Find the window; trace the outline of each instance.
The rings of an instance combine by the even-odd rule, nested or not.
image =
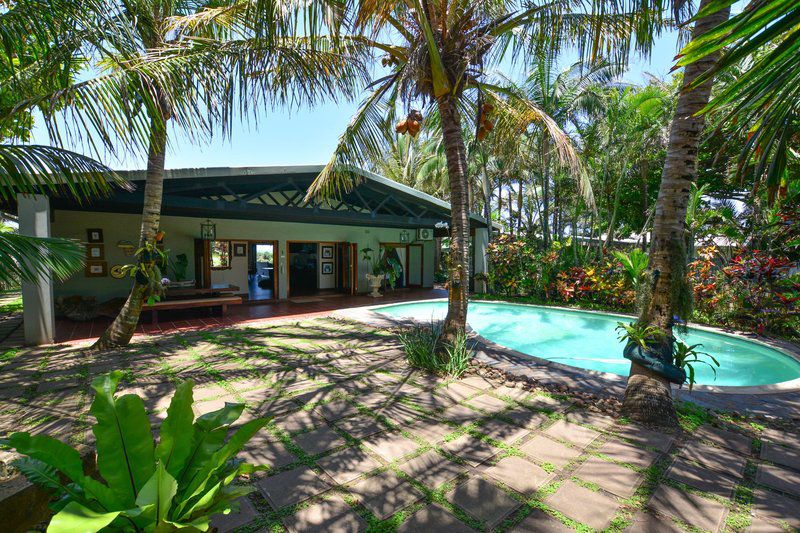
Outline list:
[[[211,241],[210,244],[211,266],[212,269],[231,269],[231,246],[230,241]]]

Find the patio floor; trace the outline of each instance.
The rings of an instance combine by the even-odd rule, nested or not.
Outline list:
[[[407,301],[447,297],[447,291],[439,289],[399,289],[387,291],[381,298],[373,298],[367,295],[346,296],[342,294],[325,294],[293,298],[270,303],[236,305],[228,308],[228,312],[224,318],[211,316],[208,309],[172,311],[160,311],[158,324],[149,324],[149,313],[143,313],[144,321],[138,326],[136,335],[140,336],[215,328],[237,324],[247,324],[254,325],[269,319],[288,317],[302,318],[327,314],[340,308],[351,308]],[[71,343],[91,341],[99,337],[110,323],[111,319],[99,318],[91,321],[83,322],[61,319],[56,321],[55,343]]]
[[[720,428],[695,422],[690,433],[667,435],[575,407],[571,397],[509,387],[474,375],[451,382],[409,369],[394,335],[348,319],[318,318],[200,331],[182,331],[173,335],[142,338],[125,350],[93,355],[72,347],[21,348],[0,361],[0,437],[13,429],[49,433],[74,443],[91,444],[88,385],[93,376],[116,368],[126,371],[125,391],[142,395],[155,424],[160,422],[176,379],[194,379],[198,413],[220,408],[226,400],[246,403],[246,417],[267,416],[273,419],[241,455],[249,461],[272,467],[250,480],[256,490],[242,501],[240,513],[214,519],[220,531],[503,531],[629,530],[634,531],[723,531],[780,531],[800,527],[800,440],[796,434],[769,428]]]

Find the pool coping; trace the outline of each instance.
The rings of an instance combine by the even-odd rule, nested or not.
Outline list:
[[[581,368],[552,361],[518,351],[487,339],[468,326],[477,343],[490,351],[499,351],[513,357],[515,364],[541,369],[556,370],[563,374],[569,374],[565,378],[574,379],[575,374],[611,382],[615,385],[624,387],[627,381],[627,376]],[[774,384],[742,386],[695,385],[690,392],[699,392],[738,395],[764,395],[778,393],[800,392],[800,378]],[[411,323],[424,323],[416,319],[399,319],[381,314],[375,310],[382,308],[407,304],[439,302],[447,302],[446,298],[436,299],[420,300],[397,303],[377,304],[373,306],[339,311],[347,317],[371,323],[384,321],[393,326]],[[778,339],[760,338],[753,338],[751,333],[736,332],[706,325],[692,324],[691,328],[755,342],[776,350],[800,363],[800,348],[792,343]],[[560,306],[551,306],[482,299],[476,303],[492,303],[548,309],[553,309],[570,312],[590,313],[623,318],[636,318],[635,315],[613,312],[578,309]],[[497,360],[496,356],[489,353],[484,348],[481,360]],[[673,384],[673,391],[689,390]]]

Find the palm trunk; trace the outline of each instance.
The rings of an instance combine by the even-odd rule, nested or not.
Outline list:
[[[714,66],[718,60],[719,55],[711,55],[686,67],[683,82],[683,89],[679,95],[675,115],[671,124],[666,158],[655,212],[649,269],[657,274],[650,303],[642,311],[640,321],[652,324],[663,330],[671,343],[675,302],[672,296],[674,283],[673,273],[683,274],[685,262],[685,219],[691,184],[696,179],[698,150],[705,121],[703,116],[694,116],[709,102],[712,85],[711,81],[690,89],[686,89],[699,76]],[[677,419],[669,383],[662,377],[637,364],[632,363],[622,409],[623,415],[641,422],[662,425],[677,425]],[[696,21],[692,38],[697,38],[727,20],[730,11],[729,7]],[[704,9],[712,0],[701,0],[699,10]]]
[[[518,183],[519,185],[519,189],[517,195],[517,234],[520,235],[522,234],[523,203],[523,181],[520,179]]]
[[[542,177],[543,179],[543,185],[542,194],[543,198],[542,227],[542,234],[544,247],[547,248],[549,244],[549,233],[550,229],[549,222],[550,207],[549,194],[549,147],[548,138],[545,136],[542,141],[543,171]]]
[[[159,230],[163,189],[165,162],[166,138],[166,120],[152,119],[143,208],[140,235],[139,248],[148,242],[154,242],[156,234]],[[102,350],[128,344],[134,333],[139,320],[141,309],[147,297],[148,285],[135,281],[128,298],[116,318],[92,347],[92,349]]]
[[[449,275],[448,308],[442,331],[442,341],[451,343],[458,334],[464,333],[466,326],[469,278],[469,242],[470,232],[468,200],[467,196],[468,184],[466,150],[462,134],[460,120],[456,105],[451,95],[445,95],[437,100],[441,120],[450,188],[451,218],[450,270]]]

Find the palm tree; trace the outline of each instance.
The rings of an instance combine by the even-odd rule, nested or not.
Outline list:
[[[319,36],[320,4],[284,4],[212,1],[191,3],[131,0],[115,15],[131,29],[116,40],[110,53],[107,47],[97,51],[102,57],[101,66],[110,65],[110,76],[118,76],[149,94],[150,102],[146,109],[147,166],[139,244],[140,250],[154,247],[160,221],[168,125],[172,125],[195,139],[202,138],[216,126],[228,133],[235,109],[254,110],[264,103],[311,103],[324,94],[351,94],[360,76],[359,62],[344,49],[333,47],[331,39]],[[137,278],[119,314],[94,345],[93,349],[103,349],[128,343],[134,332],[143,303],[152,296],[158,280]],[[164,76],[143,76],[131,66],[163,64]]]
[[[336,196],[354,187],[356,178],[347,169],[353,166],[362,166],[384,147],[380,126],[386,119],[393,123],[399,106],[408,112],[416,106],[425,111],[435,107],[441,120],[442,136],[447,162],[451,207],[448,311],[443,326],[442,341],[451,341],[466,328],[469,242],[469,185],[466,148],[461,126],[473,116],[476,129],[487,121],[488,102],[500,117],[513,106],[485,75],[505,56],[534,65],[546,50],[549,54],[567,42],[578,45],[587,57],[597,58],[599,52],[619,43],[647,45],[654,25],[640,24],[638,11],[615,16],[613,9],[623,7],[621,2],[609,9],[606,2],[562,0],[547,2],[518,2],[446,0],[439,2],[420,0],[388,0],[382,2],[350,1],[345,19],[354,21],[352,38],[382,54],[389,72],[373,81],[374,89],[362,104],[343,134],[331,160],[309,189],[307,198]],[[529,103],[525,109],[558,138],[560,130],[542,111]],[[631,39],[628,29],[646,27],[646,33]],[[649,13],[649,18],[661,16],[659,10]],[[562,156],[568,149],[561,145]]]
[[[34,119],[28,101],[61,92],[73,85],[77,67],[81,65],[81,45],[87,34],[76,29],[95,13],[100,12],[100,3],[91,0],[78,3],[61,3],[45,4],[33,1],[16,2],[0,15],[0,201],[11,204],[16,201],[16,194],[67,194],[82,201],[95,196],[108,193],[113,185],[123,185],[121,179],[101,163],[89,157],[55,146],[30,145],[29,141]],[[84,252],[78,242],[57,238],[35,238],[17,234],[11,227],[3,224],[0,230],[0,286],[14,286],[21,281],[34,283],[42,276],[53,276],[62,281],[83,267]],[[51,106],[43,106],[39,110],[47,117]]]
[[[649,269],[654,275],[652,293],[639,318],[640,323],[654,325],[664,333],[664,340],[660,349],[661,353],[671,353],[673,338],[673,317],[687,318],[687,305],[691,306],[691,296],[685,285],[686,257],[685,224],[691,184],[696,178],[697,154],[705,121],[703,117],[697,115],[709,102],[713,79],[707,76],[701,84],[695,83],[703,74],[712,70],[719,59],[719,53],[714,53],[686,66],[683,75],[682,90],[678,97],[675,115],[671,123],[665,163],[655,212]],[[670,383],[662,376],[632,361],[622,412],[633,420],[662,425],[676,425],[677,418],[671,394]],[[712,13],[708,13],[708,6],[717,0],[702,0],[692,35],[693,40],[699,39],[727,20],[730,10],[730,4]]]
[[[800,124],[800,102],[797,91],[797,84],[800,77],[800,27],[797,23],[800,12],[800,5],[794,1],[752,0],[742,11],[686,46],[677,66],[689,66],[724,53],[711,69],[694,81],[692,88],[707,82],[719,73],[736,68],[736,77],[722,89],[702,111],[719,115],[719,122],[746,140],[740,154],[737,168],[738,174],[751,174],[757,183],[763,180],[767,186],[769,203],[788,192],[788,182],[798,174],[787,171],[790,162],[798,163],[800,156],[795,148]],[[714,16],[722,17],[732,2],[724,0],[709,0],[702,5],[697,17]]]

